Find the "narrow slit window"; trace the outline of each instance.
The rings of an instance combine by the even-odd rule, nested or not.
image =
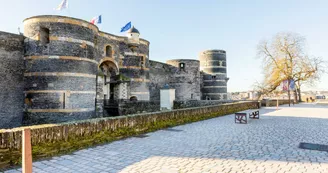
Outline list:
[[[97,36],[94,36],[94,46],[96,47],[98,44],[98,40]]]
[[[185,70],[185,63],[179,63],[179,67],[180,71],[183,70]]]
[[[140,59],[140,65],[143,69],[145,62],[144,61],[144,57],[141,56]]]
[[[86,44],[84,47],[84,52],[86,59],[88,56],[88,46]]]
[[[108,45],[108,47],[107,45],[105,49],[106,55],[106,57],[112,57],[112,47]]]

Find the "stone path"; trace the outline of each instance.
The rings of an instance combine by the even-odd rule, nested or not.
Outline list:
[[[324,152],[300,149],[297,146],[301,142],[324,144],[328,144],[328,107],[321,106],[317,106],[313,104],[300,104],[290,108],[285,106],[276,111],[274,108],[264,108],[260,110],[261,116],[259,120],[252,120],[246,125],[235,124],[233,115],[226,116],[181,126],[173,127],[177,130],[161,130],[151,133],[147,133],[148,137],[140,138],[134,137],[110,143],[105,145],[78,151],[71,155],[56,157],[46,161],[33,162],[33,172],[52,172],[56,173],[63,172],[95,172],[148,173],[164,172],[167,173],[189,172],[202,173],[213,172],[234,173],[269,173],[273,172],[318,173],[328,173],[328,152]],[[20,170],[11,170],[6,172],[19,172]]]

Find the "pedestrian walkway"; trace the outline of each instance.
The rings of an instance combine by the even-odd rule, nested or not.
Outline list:
[[[328,145],[328,107],[311,104],[300,104],[291,107],[283,106],[277,108],[263,108],[259,111],[261,115],[259,120],[251,120],[246,125],[234,123],[234,115],[230,115],[176,127],[165,130],[160,130],[139,138],[133,137],[92,148],[81,150],[71,154],[33,163],[33,172],[40,172],[90,172],[94,173],[98,172],[147,173],[165,173],[191,172],[200,173],[204,172],[245,173],[255,172],[262,173],[280,172],[315,173],[328,173],[328,152],[299,149],[297,145],[301,142],[324,144]],[[21,170],[10,170],[9,172],[18,172]]]

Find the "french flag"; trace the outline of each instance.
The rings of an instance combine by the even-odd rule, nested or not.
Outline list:
[[[55,10],[59,10],[58,11],[68,8],[68,0],[63,0]]]
[[[102,19],[101,15],[94,17],[90,22],[90,23],[95,24],[101,24],[102,20]]]

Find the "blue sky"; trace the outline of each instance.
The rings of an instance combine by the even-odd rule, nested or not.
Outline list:
[[[261,60],[256,58],[256,47],[260,40],[269,39],[278,32],[294,32],[306,36],[308,51],[311,55],[321,57],[328,62],[328,1],[320,0],[226,0],[150,0],[69,0],[69,9],[59,12],[53,10],[62,0],[55,0],[48,1],[42,0],[1,0],[0,12],[1,20],[0,31],[16,33],[19,26],[23,32],[22,20],[28,17],[36,15],[63,15],[88,20],[100,14],[103,18],[103,24],[99,25],[100,30],[118,35],[124,35],[118,31],[129,21],[141,32],[141,37],[150,41],[150,59],[163,62],[169,59],[177,58],[188,59],[198,59],[198,53],[207,49],[223,49],[227,51],[228,74],[230,78],[228,85],[228,91],[239,91],[250,90],[255,81],[260,81],[262,77]],[[304,89],[328,90],[328,75],[324,75],[315,86],[309,86]]]

